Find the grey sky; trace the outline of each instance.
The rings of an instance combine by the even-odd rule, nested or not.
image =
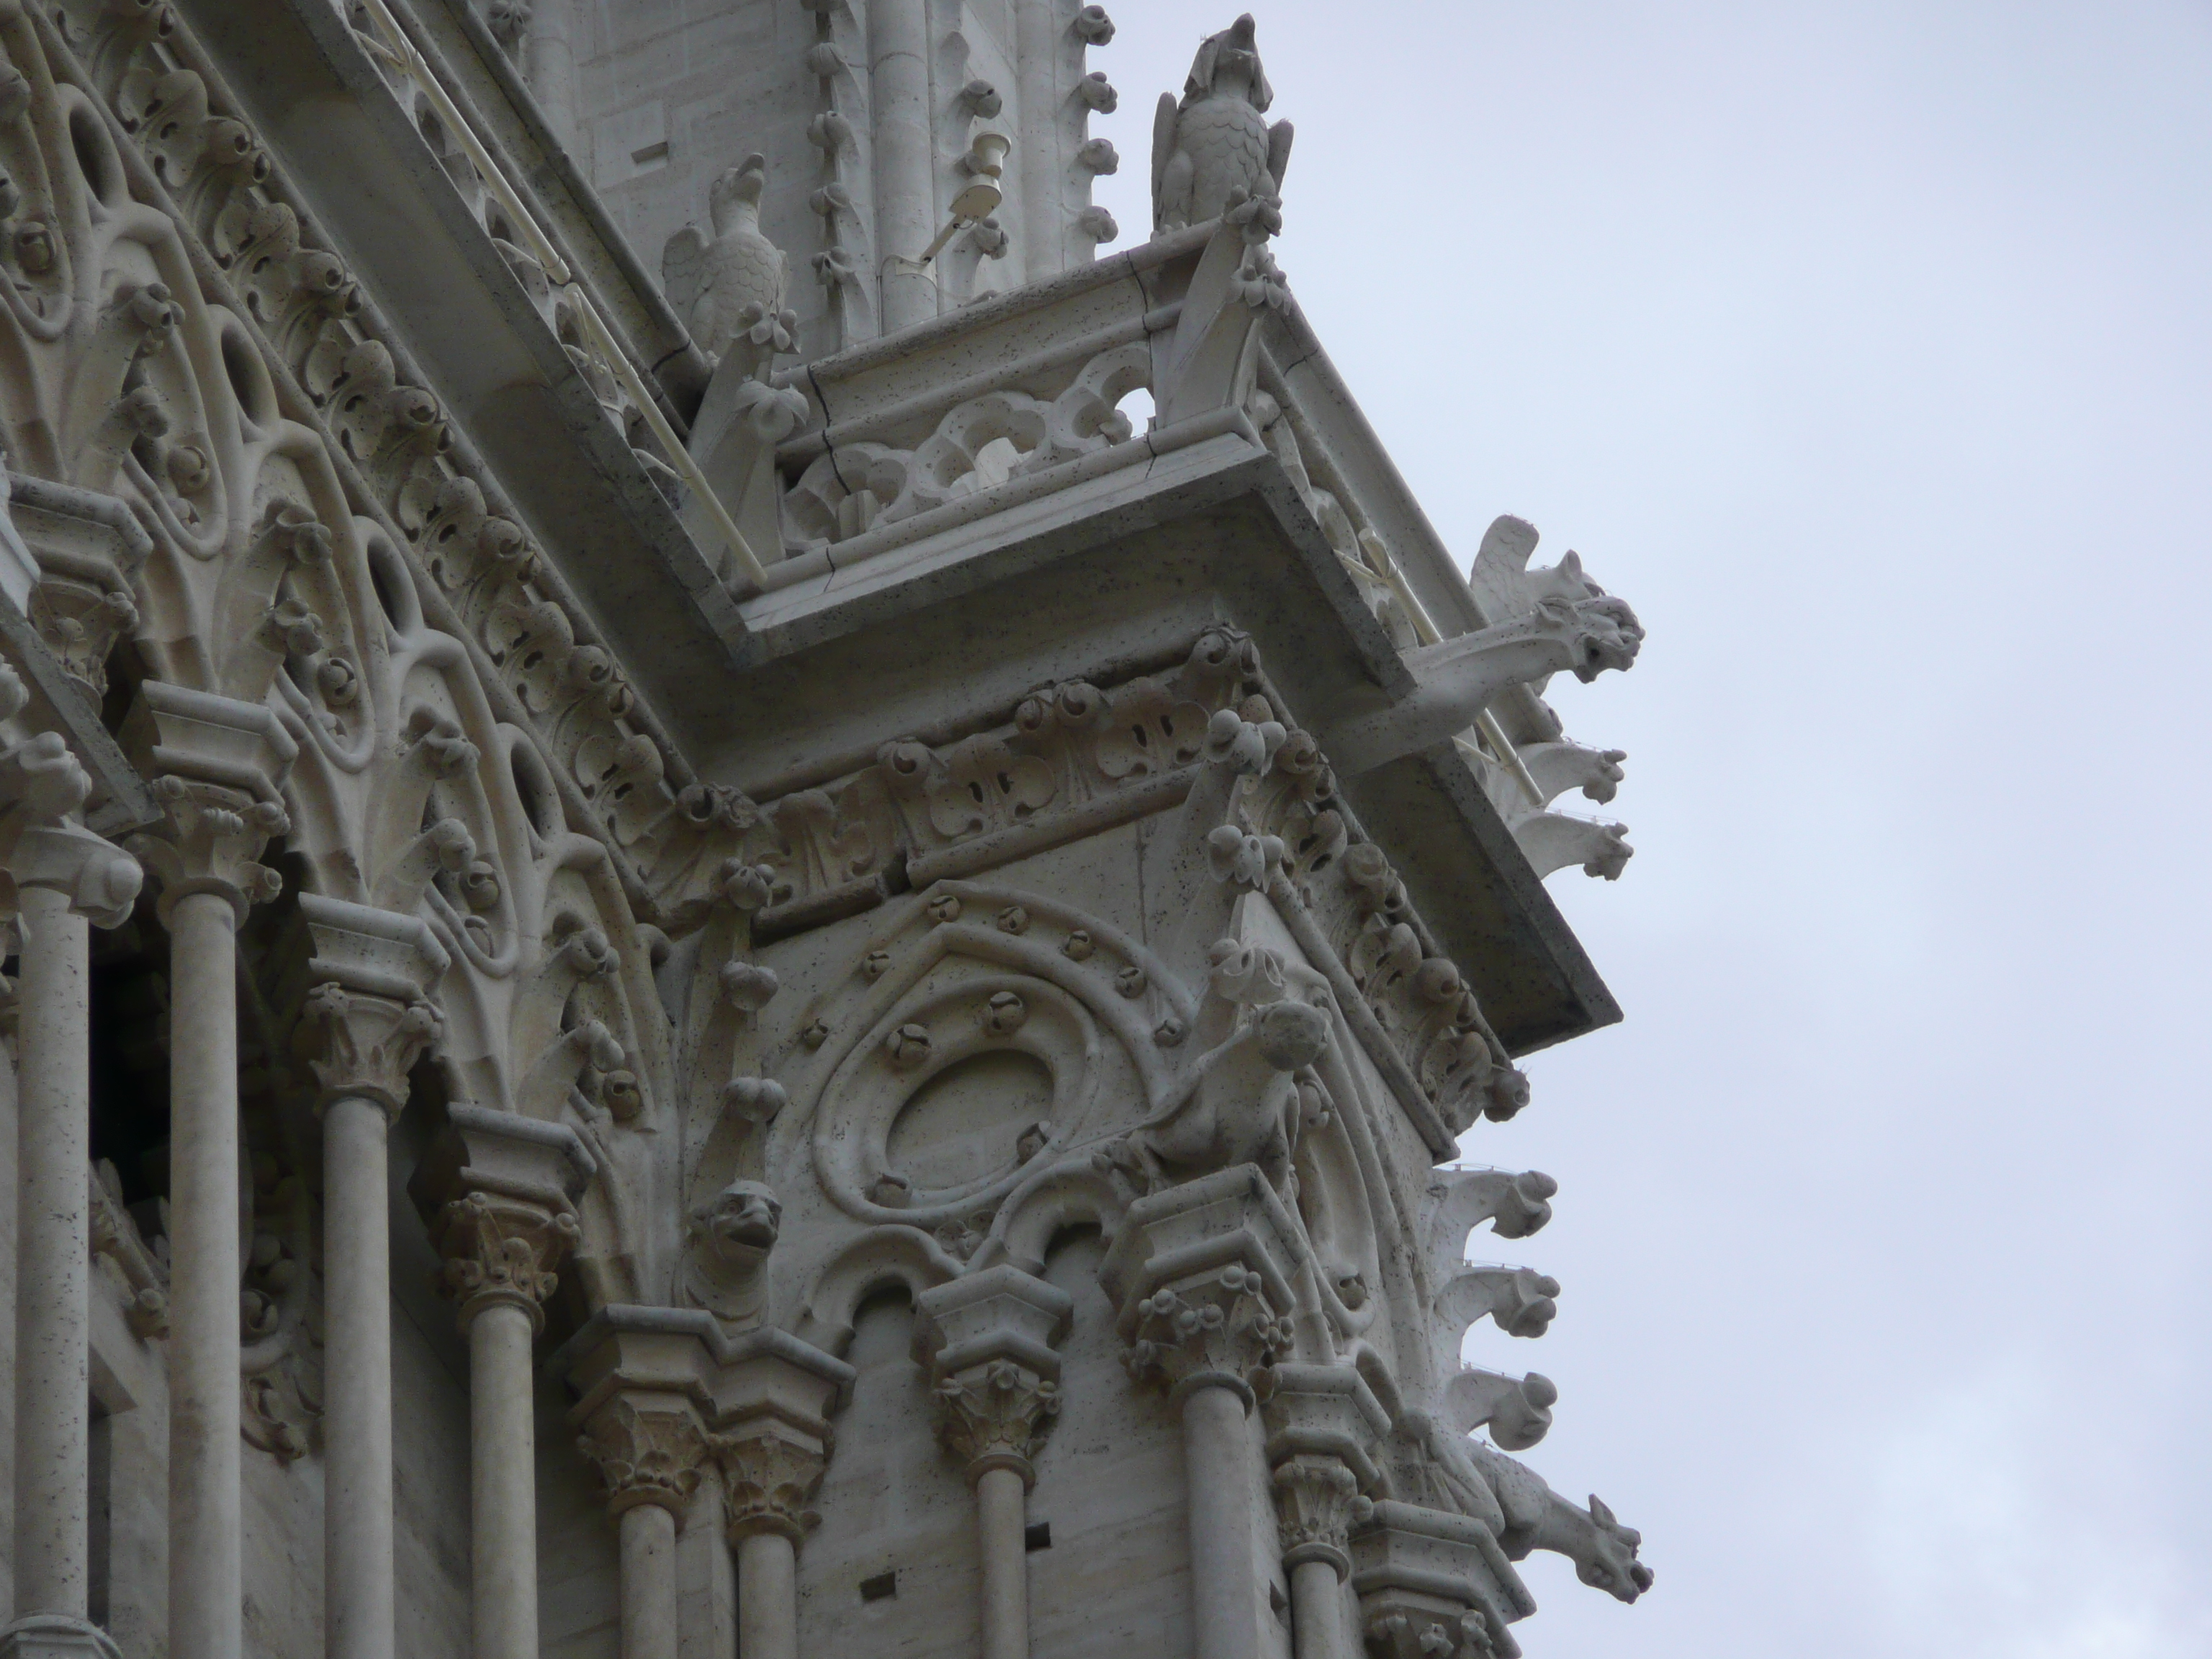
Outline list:
[[[1278,103],[1298,127],[1279,257],[1292,287],[1438,527],[1465,559],[1494,514],[1521,513],[1639,609],[1650,638],[1634,672],[1554,692],[1576,737],[1631,754],[1617,802],[1639,852],[1618,884],[1562,873],[1550,884],[1627,1011],[1626,1024],[1534,1060],[1534,1106],[1467,1143],[1476,1160],[1550,1170],[1564,1185],[1550,1230],[1504,1252],[1564,1279],[1561,1316],[1540,1344],[1479,1338],[1481,1363],[1547,1371],[1563,1390],[1556,1428],[1528,1460],[1577,1498],[1594,1488],[1644,1534],[1656,1591],[1624,1609],[1543,1557],[1528,1571],[1544,1610],[1522,1632],[1534,1659],[1791,1655],[1794,1659],[2202,1659],[2212,1651],[2212,1135],[2206,1115],[2206,634],[2212,501],[2212,6],[2171,0],[1739,0],[1367,4],[1261,0],[1260,39]],[[1144,236],[1152,102],[1241,1],[1111,0],[1121,172],[1100,192],[1132,240]]]

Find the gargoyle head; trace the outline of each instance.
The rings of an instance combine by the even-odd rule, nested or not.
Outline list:
[[[1632,609],[1624,601],[1601,593],[1583,600],[1555,594],[1540,599],[1534,611],[1538,625],[1567,638],[1573,657],[1573,673],[1586,684],[1607,669],[1625,671],[1634,663],[1645,635]]]
[[[1592,1493],[1588,1508],[1594,1525],[1589,1557],[1577,1560],[1577,1577],[1584,1584],[1605,1590],[1624,1602],[1632,1603],[1654,1583],[1653,1571],[1637,1559],[1641,1533],[1621,1524],[1607,1505]]]
[[[1314,1064],[1327,1044],[1328,1018],[1325,1011],[1301,1000],[1284,1000],[1264,1005],[1254,1018],[1257,1047],[1262,1057],[1278,1071],[1292,1072]]]
[[[1240,15],[1229,28],[1207,38],[1199,48],[1184,89],[1185,104],[1204,97],[1235,96],[1244,100],[1262,112],[1272,104],[1272,89],[1265,76],[1255,42],[1255,22],[1249,13]]]
[[[746,156],[739,164],[718,176],[710,187],[709,198],[710,213],[718,234],[726,233],[736,221],[738,206],[741,203],[757,209],[765,186],[766,161],[763,154],[754,153]]]
[[[732,1273],[757,1267],[779,1239],[781,1206],[771,1188],[757,1182],[740,1180],[732,1182],[708,1202],[694,1211],[690,1220],[694,1250],[708,1267]]]

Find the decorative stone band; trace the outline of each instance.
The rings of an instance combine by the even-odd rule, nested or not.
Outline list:
[[[1118,1309],[1117,1329],[1130,1349],[1125,1359],[1134,1378],[1163,1383],[1178,1401],[1195,1389],[1217,1385],[1232,1389],[1251,1407],[1255,1397],[1247,1374],[1290,1351],[1292,1276],[1305,1259],[1300,1234],[1257,1167],[1243,1164],[1139,1200],[1131,1206],[1101,1268],[1101,1283]]]
[[[442,1018],[428,994],[450,960],[422,919],[304,892],[298,901],[315,948],[307,969],[314,983],[303,1008],[302,1032],[325,1103],[343,1096],[370,1099],[395,1118],[407,1100],[407,1073],[442,1036]]]
[[[1430,1659],[1431,1655],[1449,1654],[1455,1659],[1518,1659],[1521,1650],[1507,1626],[1534,1612],[1535,1603],[1487,1524],[1471,1517],[1384,1499],[1375,1503],[1369,1516],[1352,1526],[1350,1540],[1352,1586],[1358,1593],[1370,1650],[1376,1659]]]
[[[726,1526],[732,1543],[754,1533],[772,1532],[797,1540],[811,1523],[808,1505],[832,1450],[830,1417],[852,1385],[852,1367],[780,1329],[757,1329],[732,1336],[705,1310],[611,1304],[600,1310],[547,1360],[548,1371],[565,1376],[580,1397],[568,1420],[583,1429],[585,1440],[604,1439],[605,1413],[627,1398],[664,1415],[682,1407],[700,1425],[699,1455],[712,1458],[723,1482]],[[630,1501],[667,1503],[665,1485]]]
[[[1035,1484],[1034,1450],[1060,1407],[1060,1358],[1052,1344],[1065,1334],[1072,1313],[1072,1299],[1063,1291],[1010,1265],[1001,1264],[927,1290],[916,1301],[915,1346],[931,1366],[938,1432],[949,1450],[963,1460],[971,1485],[992,1468],[1009,1468],[1020,1474],[1026,1489]]]

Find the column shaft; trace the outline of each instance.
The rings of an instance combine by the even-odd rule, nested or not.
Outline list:
[[[1338,1629],[1341,1621],[1339,1603],[1339,1577],[1334,1565],[1323,1560],[1310,1559],[1299,1562],[1291,1571],[1291,1609],[1295,1659],[1338,1659]]]
[[[1055,0],[1016,0],[1017,85],[1020,140],[1013,159],[1020,183],[1019,207],[1024,261],[1024,281],[1034,283],[1058,273],[1063,265],[1064,218],[1056,66],[1063,22]]]
[[[532,1351],[534,1325],[529,1310],[510,1301],[491,1300],[475,1310],[467,1327],[471,1350],[473,1659],[538,1659]]]
[[[1246,1471],[1248,1454],[1243,1400],[1234,1389],[1218,1384],[1200,1384],[1185,1395],[1182,1413],[1196,1659],[1257,1659],[1259,1646],[1252,1489]]]
[[[186,892],[170,907],[172,1078],[169,1516],[170,1659],[236,1659],[242,1648],[239,1159],[235,984],[235,911],[228,896],[204,890]]]
[[[19,1078],[14,1566],[15,1615],[58,1614],[81,1620],[87,1615],[88,1227],[89,1104],[88,924],[64,893],[43,886],[19,890],[24,940],[19,993]]]
[[[779,1533],[757,1532],[744,1536],[738,1547],[738,1650],[741,1659],[798,1659],[795,1555],[792,1541]]]
[[[981,1613],[983,1659],[1028,1659],[1029,1641],[1025,1538],[1025,1486],[1020,1473],[1004,1467],[986,1469],[975,1483],[982,1595]]]
[[[937,230],[930,119],[927,0],[868,0],[867,15],[874,149],[872,168],[876,210],[876,249],[879,264],[883,331],[887,334],[938,315],[938,288],[931,276],[911,268]]]
[[[676,1559],[676,1517],[671,1510],[657,1503],[644,1503],[623,1510],[619,1519],[621,1580],[621,1659],[678,1659],[678,1585]]]
[[[325,1110],[325,1650],[327,1659],[392,1659],[394,1650],[393,1495],[386,1112],[378,1102],[352,1095],[334,1099]]]

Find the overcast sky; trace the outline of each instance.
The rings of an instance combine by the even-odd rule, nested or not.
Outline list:
[[[1468,560],[1495,514],[1519,513],[1638,609],[1650,638],[1633,672],[1553,692],[1572,735],[1630,752],[1617,813],[1638,851],[1617,884],[1563,872],[1550,885],[1626,1011],[1626,1024],[1534,1059],[1534,1105],[1467,1142],[1477,1160],[1550,1170],[1564,1188],[1547,1232],[1497,1249],[1562,1279],[1561,1316],[1540,1343],[1482,1332],[1478,1362],[1554,1377],[1557,1426],[1527,1460],[1577,1499],[1594,1489],[1644,1534],[1656,1588],[1632,1608],[1583,1589],[1554,1557],[1528,1565],[1541,1612],[1519,1631],[1533,1658],[2204,1659],[2212,1650],[2212,1145],[2207,1118],[2206,632],[2212,617],[2212,6],[2203,0],[1261,0],[1259,38],[1280,114],[1297,125],[1279,256],[1294,291],[1444,538]],[[1131,240],[1145,235],[1152,105],[1237,1],[1108,0],[1120,33],[1093,60],[1119,87],[1121,172],[1100,191]]]

